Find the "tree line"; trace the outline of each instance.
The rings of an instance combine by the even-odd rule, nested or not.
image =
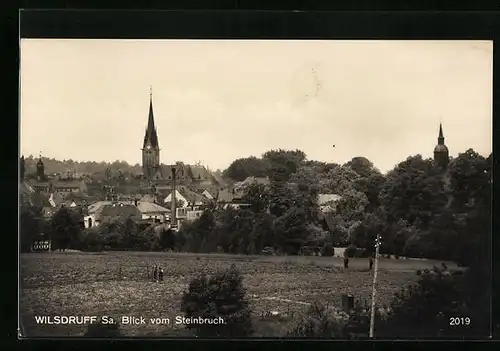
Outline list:
[[[432,159],[424,159],[420,155],[412,156],[401,162],[385,175],[378,171],[370,161],[361,157],[355,158],[343,165],[329,164],[305,160],[305,155],[298,151],[278,150],[264,154],[262,159],[272,171],[266,174],[270,177],[271,185],[251,184],[244,189],[243,201],[250,204],[249,208],[205,213],[199,220],[187,226],[179,233],[183,240],[194,242],[190,250],[204,252],[221,251],[235,253],[255,253],[269,245],[286,254],[297,254],[301,246],[308,245],[325,246],[351,246],[349,252],[372,255],[374,239],[379,233],[382,237],[381,253],[420,258],[451,260],[467,266],[477,256],[482,243],[488,243],[491,202],[492,156],[485,158],[470,148],[450,161],[448,168],[444,170],[436,166]],[[335,194],[342,196],[328,210],[318,211],[318,193]],[[228,169],[236,169],[247,161],[237,160]],[[256,159],[252,157],[248,163],[248,169],[254,164]],[[330,226],[325,227],[325,219],[329,219]]]
[[[384,175],[375,168],[372,162],[362,157],[355,158],[343,165],[308,161],[302,151],[273,150],[263,155],[268,168],[269,185],[249,184],[243,190],[243,200],[249,208],[221,210],[211,206],[194,222],[184,224],[177,234],[158,226],[144,227],[127,218],[116,218],[96,228],[83,230],[78,223],[78,214],[68,209],[60,209],[50,221],[44,220],[40,209],[24,205],[21,212],[21,239],[24,250],[37,232],[50,233],[55,246],[91,249],[168,250],[195,252],[220,252],[246,254],[257,254],[267,247],[273,247],[277,253],[296,255],[305,246],[317,247],[326,252],[333,246],[348,246],[350,255],[371,255],[376,234],[382,235],[381,254],[450,260],[466,265],[476,256],[482,243],[489,242],[482,235],[487,232],[491,210],[492,157],[485,158],[470,149],[451,160],[446,171],[435,166],[432,159],[424,159],[419,155],[409,157],[395,166],[393,170]],[[341,198],[320,211],[318,199],[320,194],[338,194]],[[232,164],[246,164],[239,159]]]

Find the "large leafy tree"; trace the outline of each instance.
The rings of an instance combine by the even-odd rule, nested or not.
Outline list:
[[[309,186],[314,184],[318,184],[320,171],[318,166],[300,166],[295,173],[291,174],[289,181],[295,183]]]
[[[277,150],[272,150],[268,151],[262,155],[262,159],[269,161],[269,166],[268,175],[271,180],[280,181],[288,181],[293,173],[295,173],[303,161],[305,161],[306,157],[305,153],[300,150],[289,150],[279,149]]]
[[[491,177],[491,154],[488,160],[470,148],[468,150],[460,154],[450,162],[448,169],[449,177],[449,185],[450,191],[453,195],[452,205],[455,211],[466,211],[469,206],[480,198]]]
[[[50,225],[52,237],[52,247],[55,249],[61,249],[63,250],[78,247],[79,238],[82,229],[78,221],[78,214],[66,207],[62,207],[54,214],[51,220]]]
[[[376,169],[373,163],[365,157],[354,157],[344,165],[348,167],[358,174],[360,177],[364,178],[368,178],[373,175],[376,174],[380,174],[380,170]]]
[[[223,172],[223,176],[232,179],[236,181],[242,181],[251,176],[258,177],[264,177],[267,175],[269,164],[267,160],[258,158],[251,156],[252,157],[242,158],[238,159],[232,162],[228,168]]]
[[[263,212],[267,210],[269,205],[269,194],[268,187],[262,184],[251,184],[245,188],[243,198],[243,202],[250,204],[252,211],[256,213]]]
[[[387,174],[385,182],[379,196],[380,203],[386,211],[388,223],[392,223],[396,222],[400,219],[405,219],[411,225],[417,224],[423,228],[427,228],[432,218],[438,213],[442,211],[448,200],[445,193],[443,177],[438,172],[431,159],[424,159],[419,155],[409,157],[404,161],[400,163],[391,171]]]
[[[224,322],[216,325],[206,324],[186,324],[186,328],[193,329],[196,335],[202,337],[241,337],[250,336],[253,330],[252,326],[251,311],[242,282],[243,277],[233,264],[229,269],[218,272],[212,276],[201,275],[190,282],[188,289],[182,296],[181,309],[187,318],[206,318],[215,319],[222,318]]]
[[[307,214],[303,207],[291,207],[275,220],[274,231],[278,245],[282,248],[285,253],[292,254],[297,254],[301,246],[306,243],[308,237],[307,224]]]
[[[33,206],[26,203],[22,204],[20,214],[20,243],[22,252],[26,252],[30,251],[33,243],[33,240],[37,238],[41,231],[43,226],[43,215],[41,207]]]
[[[385,182],[385,177],[381,174],[375,172],[367,177],[362,177],[355,180],[354,184],[354,188],[358,191],[364,193],[366,197],[368,202],[366,208],[367,212],[374,212],[379,208],[380,204],[379,197],[380,191],[383,187]]]
[[[353,187],[353,182],[360,178],[361,178],[358,174],[349,167],[345,166],[337,166],[327,170],[329,172],[321,173],[318,181],[321,193],[338,194],[340,195],[346,191],[350,191]]]

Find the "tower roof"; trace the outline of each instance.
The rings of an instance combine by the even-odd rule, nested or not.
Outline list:
[[[152,95],[150,91],[150,100],[149,109],[148,122],[144,139],[143,147],[145,148],[148,143],[149,142],[153,148],[157,148],[158,146],[158,140],[157,133],[154,121],[154,118],[152,102]]]
[[[448,153],[448,148],[443,144],[438,144],[434,149],[434,153]]]
[[[439,130],[438,141],[438,145],[440,145],[444,146],[445,144],[445,139],[443,133],[442,125],[440,122]]]
[[[439,128],[438,143],[434,149],[434,153],[448,153],[448,149],[445,144],[445,139],[443,133],[442,124],[441,122]]]

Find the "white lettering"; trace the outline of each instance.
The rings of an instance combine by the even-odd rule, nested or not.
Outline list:
[[[170,319],[168,318],[151,318],[150,321],[151,324],[164,324],[162,325],[170,324]]]
[[[35,321],[37,324],[60,325],[68,325],[72,324],[79,325],[92,324],[97,322],[97,316],[35,316]]]
[[[201,325],[205,324],[214,325],[225,324],[224,318],[220,317],[212,318],[192,317],[176,316],[175,320],[175,324],[185,324],[183,325],[197,324]]]
[[[144,317],[126,316],[122,316],[121,320],[122,322],[122,324],[131,324],[135,325],[142,324],[146,324],[146,321]]]
[[[101,319],[101,323],[104,324],[115,324],[115,322],[113,318],[107,316],[103,316]]]

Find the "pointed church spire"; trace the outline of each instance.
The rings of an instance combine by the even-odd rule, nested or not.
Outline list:
[[[155,125],[154,120],[154,116],[152,102],[152,88],[150,85],[150,100],[149,109],[148,122],[146,132],[144,139],[144,143],[143,147],[146,148],[148,143],[149,144],[150,144],[152,148],[158,148],[158,139]]]
[[[438,141],[438,145],[444,145],[444,139],[442,127],[442,125],[440,122],[439,132]]]

